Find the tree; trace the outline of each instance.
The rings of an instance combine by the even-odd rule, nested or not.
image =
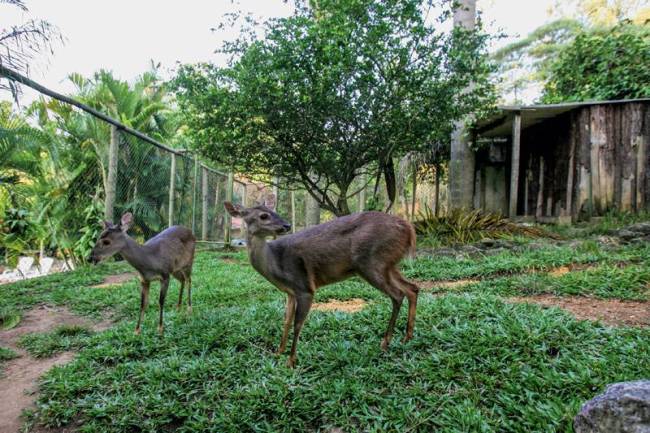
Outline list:
[[[386,178],[389,191],[395,192],[393,159],[411,151],[423,151],[439,141],[448,145],[453,122],[472,112],[481,112],[494,101],[492,86],[488,79],[491,68],[486,60],[485,47],[487,36],[482,33],[458,28],[449,33],[440,32],[433,26],[449,17],[450,7],[438,20],[427,16],[434,6],[431,1],[320,0],[316,8],[299,10],[293,17],[267,21],[265,38],[238,42],[227,46],[236,56],[228,67],[221,68],[206,64],[182,67],[174,83],[180,108],[186,114],[188,127],[197,147],[206,157],[251,175],[268,179],[278,176],[294,188],[301,184],[322,207],[338,215],[349,213],[348,198],[355,194],[350,188],[355,178],[364,174],[370,179]]]
[[[556,0],[554,7],[551,12],[555,14],[568,15],[573,14],[576,18],[590,25],[611,27],[623,21],[633,21],[637,24],[644,24],[649,17],[650,7],[650,0]]]
[[[493,59],[499,63],[499,74],[503,79],[501,84],[502,92],[502,97],[515,103],[522,103],[522,93],[529,88],[545,82],[548,77],[551,62],[560,51],[569,44],[584,27],[580,21],[573,19],[562,18],[541,26],[523,38],[498,50],[493,55]]]
[[[558,0],[549,12],[554,20],[539,27],[525,37],[496,51],[492,57],[500,64],[498,73],[502,80],[502,98],[517,103],[521,103],[523,93],[536,87],[541,89],[549,77],[551,65],[561,51],[565,50],[580,33],[599,28],[610,28],[624,22],[632,22],[643,26],[650,18],[650,0]]]
[[[473,200],[475,163],[475,156],[470,147],[470,139],[464,124],[464,118],[456,119],[453,131],[450,132],[451,141],[449,171],[450,208],[471,208]],[[476,24],[476,0],[460,0],[453,13],[454,28],[466,31],[472,31]],[[473,87],[462,89],[463,94]],[[469,81],[468,86],[475,85]]]
[[[647,66],[650,62],[650,30],[646,27],[637,26],[630,24],[623,24],[611,29],[598,29],[581,32],[572,43],[562,50],[550,67],[549,77],[544,89],[543,101],[548,103],[569,101],[604,100],[650,97],[650,71]]]
[[[31,19],[22,24],[10,26],[5,29],[0,29],[0,65],[24,74],[28,74],[30,64],[35,55],[43,52],[52,51],[55,41],[62,41],[62,37],[58,29],[46,20]],[[18,88],[12,80],[0,80],[0,90],[10,90],[16,99],[18,95]],[[25,2],[21,0],[0,0],[0,5],[5,4],[19,9],[24,12],[28,12]]]

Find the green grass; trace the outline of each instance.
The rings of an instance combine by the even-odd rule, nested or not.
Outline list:
[[[362,298],[369,303],[359,314],[312,312],[302,333],[297,370],[285,368],[286,356],[274,356],[280,336],[285,297],[249,267],[245,253],[199,252],[194,268],[193,315],[174,311],[179,285],[174,282],[168,296],[164,339],[156,334],[158,284],[154,284],[142,336],[132,334],[140,300],[137,281],[105,289],[89,288],[109,274],[127,271],[127,266],[114,263],[0,287],[0,306],[22,311],[40,303],[63,305],[73,311],[96,318],[110,314],[118,321],[111,329],[95,334],[83,328],[63,328],[23,337],[21,343],[33,356],[48,356],[61,350],[79,350],[73,362],[46,373],[31,421],[56,426],[74,423],[83,431],[130,432],[134,431],[315,432],[339,428],[347,432],[571,432],[572,419],[582,403],[602,391],[608,383],[650,377],[650,329],[610,328],[597,323],[578,321],[560,310],[504,303],[500,296],[552,293],[625,299],[648,300],[650,246],[624,246],[607,250],[587,239],[576,247],[521,243],[519,251],[461,260],[431,256],[406,262],[402,268],[409,278],[447,280],[476,277],[487,279],[443,296],[421,293],[415,338],[405,345],[400,342],[405,323],[405,312],[400,316],[396,338],[387,353],[380,352],[379,343],[391,311],[387,297],[357,278],[318,291],[316,300]],[[555,278],[541,271],[573,263],[590,264],[588,268]]]
[[[7,361],[14,359],[19,356],[12,350],[8,348],[2,347],[0,345],[0,378],[4,376],[3,372],[4,364]]]
[[[18,345],[26,350],[32,357],[39,358],[49,357],[60,352],[79,349],[86,346],[89,342],[93,332],[87,328],[77,325],[61,325],[51,332],[45,333],[32,333],[24,335],[20,338]]]

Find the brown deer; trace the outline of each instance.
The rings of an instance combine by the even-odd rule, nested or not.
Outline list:
[[[293,320],[294,333],[288,366],[295,367],[297,343],[301,329],[311,307],[316,288],[358,275],[391,298],[393,309],[381,346],[386,351],[392,338],[394,327],[404,296],[408,299],[409,304],[407,325],[404,341],[411,340],[415,321],[418,287],[404,278],[396,267],[401,259],[415,249],[415,231],[411,224],[397,217],[379,212],[364,212],[346,216],[267,242],[267,238],[288,232],[291,226],[277,214],[265,206],[246,208],[226,202],[224,207],[233,217],[242,217],[246,225],[248,253],[252,266],[270,282],[288,295],[282,337],[277,353],[281,354],[285,350],[290,325]]]
[[[188,312],[192,311],[191,298],[191,274],[195,249],[196,239],[190,230],[182,226],[173,226],[168,228],[141,245],[128,236],[127,232],[133,221],[132,213],[125,213],[117,225],[104,220],[103,229],[90,255],[90,261],[95,264],[119,252],[138,272],[141,282],[141,297],[139,318],[135,330],[135,334],[140,334],[140,327],[148,301],[148,295],[151,281],[160,280],[161,284],[159,303],[160,310],[158,332],[163,335],[163,315],[165,299],[171,275],[181,283],[177,308],[181,308],[184,287],[187,286],[187,298]]]

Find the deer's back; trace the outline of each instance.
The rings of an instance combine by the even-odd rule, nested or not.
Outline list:
[[[364,212],[337,218],[323,224],[306,229],[292,235],[285,236],[271,243],[284,250],[286,254],[294,256],[299,259],[316,274],[321,274],[323,279],[322,284],[342,279],[356,272],[358,268],[370,266],[374,263],[380,262],[390,265],[396,264],[414,247],[415,235],[412,225],[401,218],[380,212]]]
[[[193,262],[196,240],[190,229],[183,226],[173,226],[166,229],[146,242],[144,246],[158,257],[162,266],[169,269],[169,273],[191,266]]]

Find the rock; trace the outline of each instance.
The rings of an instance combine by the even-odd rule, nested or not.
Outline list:
[[[505,248],[493,248],[483,252],[484,255],[489,256],[493,256],[501,254],[507,251],[509,251]]]
[[[641,223],[637,223],[627,227],[626,229],[632,232],[639,233],[645,235],[650,235],[650,222],[643,222]]]
[[[628,241],[635,238],[639,236],[638,233],[636,233],[626,229],[622,229],[617,232],[617,237],[625,241]]]
[[[470,255],[475,255],[481,253],[481,250],[475,246],[471,245],[463,245],[458,249],[460,253],[462,253]]]
[[[604,246],[619,246],[620,244],[619,240],[615,237],[611,236],[598,236],[596,240],[598,243]]]
[[[493,247],[496,243],[497,242],[493,239],[487,238],[483,239],[482,239],[479,244],[484,247],[489,248]]]
[[[608,386],[605,392],[584,404],[574,420],[574,428],[576,433],[650,433],[650,380],[641,380],[633,382],[616,383]]]
[[[446,247],[442,247],[434,250],[432,252],[433,255],[447,257],[455,257],[457,253],[454,249]]]

